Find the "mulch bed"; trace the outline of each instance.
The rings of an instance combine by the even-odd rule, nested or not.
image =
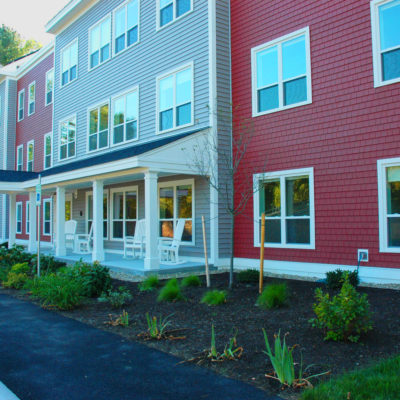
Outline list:
[[[205,361],[202,365],[210,368],[221,374],[250,383],[271,393],[277,393],[284,398],[293,399],[298,397],[300,391],[289,389],[282,389],[277,381],[265,378],[265,374],[273,371],[263,352],[265,348],[262,329],[265,328],[270,339],[280,330],[282,334],[288,332],[287,341],[289,345],[298,345],[294,352],[295,361],[300,362],[300,352],[302,353],[304,366],[313,364],[312,373],[331,371],[333,375],[345,370],[353,369],[367,364],[374,360],[400,353],[400,291],[359,287],[360,292],[367,293],[373,313],[374,329],[361,338],[360,344],[327,342],[323,340],[322,332],[312,328],[307,321],[314,316],[312,309],[315,288],[323,285],[318,283],[290,280],[267,278],[265,283],[287,282],[290,292],[290,305],[281,309],[266,311],[259,308],[255,305],[258,293],[257,284],[235,284],[234,289],[228,293],[228,300],[226,304],[214,307],[199,303],[206,290],[203,278],[203,286],[199,288],[188,288],[183,291],[186,300],[174,303],[156,303],[157,292],[139,292],[137,283],[113,281],[115,288],[122,285],[129,288],[134,296],[132,303],[123,308],[129,313],[130,327],[112,326],[105,324],[111,313],[116,319],[123,310],[114,310],[106,303],[99,302],[95,299],[87,299],[79,309],[61,314],[99,328],[119,334],[131,340],[139,341],[165,352],[174,354],[183,360],[188,360],[198,356],[200,352],[210,347],[211,325],[214,324],[218,351],[222,352],[226,343],[237,328],[237,344],[245,349],[240,360],[219,362]],[[177,329],[180,335],[186,336],[186,340],[172,340],[146,341],[137,335],[147,330],[146,316],[147,311],[152,316],[167,316],[172,314],[170,329]],[[226,289],[228,281],[228,274],[224,273],[211,276],[212,288]],[[3,290],[5,292],[16,295],[17,291]]]

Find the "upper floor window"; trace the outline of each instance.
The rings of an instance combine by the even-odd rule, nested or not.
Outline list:
[[[92,151],[108,147],[109,111],[109,105],[110,104],[106,103],[89,110],[89,132],[88,145],[89,151]]]
[[[44,169],[46,169],[51,168],[52,164],[52,133],[49,133],[45,135],[44,140]]]
[[[30,141],[27,145],[27,171],[31,171],[30,172],[34,170],[34,141]]]
[[[52,103],[53,102],[54,82],[54,69],[50,69],[46,74],[46,95],[45,104],[46,106]]]
[[[61,122],[60,125],[60,145],[59,149],[60,159],[61,160],[67,159],[75,156],[76,138],[76,118],[75,116]]]
[[[374,76],[375,86],[378,86],[396,82],[400,82],[400,0],[389,1],[385,0],[374,0],[371,4],[371,12],[373,40],[374,64]]]
[[[61,86],[65,85],[71,82],[77,78],[78,54],[78,41],[76,40],[62,50],[61,59]]]
[[[267,113],[311,103],[311,75],[309,41],[309,29],[306,28],[286,36],[267,43],[252,49],[252,92],[253,116],[261,115]]]
[[[193,123],[193,65],[190,65],[158,78],[157,89],[158,98],[157,102],[158,106],[158,111],[157,116],[158,122],[157,126],[158,132],[164,132],[175,128],[189,125]]]
[[[139,29],[139,11],[138,0],[131,0],[123,5],[114,12],[114,53],[116,54],[134,44],[138,41]]]
[[[32,115],[35,111],[35,107],[36,89],[36,84],[37,83],[33,82],[29,85],[28,91],[29,95],[28,104],[28,115]]]
[[[109,59],[110,58],[111,38],[111,17],[108,17],[102,21],[92,28],[91,29],[89,34],[90,36],[89,44],[90,48],[90,68],[93,68]]]
[[[21,145],[17,147],[17,171],[22,171],[23,169],[23,145]]]
[[[113,135],[112,144],[114,145],[133,140],[138,138],[138,89],[136,88],[135,90],[121,96],[115,98],[112,103],[113,115]]]
[[[157,0],[158,2],[159,12],[158,16],[159,22],[159,27],[165,26],[188,12],[192,10],[192,0]]]
[[[20,121],[24,119],[24,111],[25,93],[25,89],[24,89],[20,91],[18,95],[18,121]]]

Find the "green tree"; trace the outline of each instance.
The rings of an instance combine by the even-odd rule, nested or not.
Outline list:
[[[31,52],[40,48],[42,46],[34,40],[23,40],[20,34],[11,28],[6,26],[3,24],[0,28],[0,65],[6,65],[19,58]]]

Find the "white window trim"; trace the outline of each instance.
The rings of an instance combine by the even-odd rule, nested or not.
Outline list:
[[[23,202],[19,201],[21,202],[16,202],[16,210],[15,219],[16,217],[15,224],[16,234],[22,234],[23,216]],[[20,222],[21,224],[21,228],[22,229],[18,230],[18,210],[19,206],[21,209],[21,218]]]
[[[315,218],[314,195],[314,172],[313,168],[303,168],[299,169],[271,172],[263,173],[254,175],[253,215],[254,235],[254,247],[260,247],[260,228],[258,222],[260,219],[259,192],[259,184],[266,180],[277,178],[284,179],[288,177],[305,176],[306,174],[309,178],[309,199],[310,217],[309,215],[310,223],[310,244],[297,244],[275,243],[269,243],[265,242],[264,247],[269,248],[307,249],[315,250]],[[281,237],[286,238],[285,231],[281,232]],[[281,204],[281,210],[285,211],[285,204]],[[281,219],[285,217],[285,215],[281,215]]]
[[[77,136],[78,132],[77,125],[77,115],[76,113],[72,115],[59,121],[58,138],[58,161],[61,162],[67,161],[76,158],[77,154]],[[61,159],[61,150],[60,152],[61,146],[61,127],[62,123],[70,121],[71,119],[75,119],[75,130],[76,128],[75,135],[75,155],[71,157],[68,157]]]
[[[137,85],[116,95],[111,98],[111,104],[109,108],[109,147],[115,147],[123,145],[129,143],[137,141],[140,139],[140,93],[139,86]],[[113,143],[114,135],[114,104],[115,100],[119,98],[127,95],[136,91],[137,91],[138,100],[137,121],[137,138],[132,139],[120,142],[115,144]],[[125,120],[124,124],[126,124],[126,115],[124,115],[124,120]],[[125,127],[124,129],[124,136],[125,134]],[[104,148],[100,150],[107,149]]]
[[[52,132],[48,133],[44,136],[44,140],[43,157],[43,169],[49,169],[53,166],[53,137]],[[51,141],[51,145],[50,160],[50,167],[48,167],[46,168],[46,138],[49,137],[50,137]]]
[[[17,145],[17,150],[16,165],[16,169],[18,172],[18,166],[21,165],[21,170],[19,171],[23,171],[24,169],[24,159],[23,155],[24,153],[23,149],[24,145],[22,144],[18,146]],[[19,153],[19,149],[22,149],[21,154],[22,156],[21,163],[18,163]]]
[[[105,220],[107,223],[107,229],[106,236],[102,239],[107,240],[111,237],[110,232],[110,201],[109,189],[103,189],[103,197],[105,196],[107,199],[107,220],[103,219],[103,223]],[[89,210],[88,206],[89,202],[89,196],[93,196],[93,192],[92,191],[88,191],[85,195],[85,230],[86,234],[89,234],[88,230],[89,214],[88,210]]]
[[[156,31],[159,31],[173,24],[173,23],[182,19],[193,12],[194,11],[193,0],[190,0],[191,6],[190,10],[178,17],[175,16],[176,12],[176,0],[173,0],[173,19],[168,23],[162,26],[160,26],[160,10],[161,12],[160,4],[160,0],[156,0]]]
[[[60,88],[62,88],[66,87],[74,82],[78,80],[79,74],[79,42],[78,38],[77,38],[73,40],[68,44],[61,49],[60,54]],[[62,82],[62,78],[63,72],[62,68],[63,60],[63,54],[66,49],[74,44],[76,42],[77,44],[77,55],[76,74],[76,78],[72,80],[69,80],[68,83],[67,83],[63,85]]]
[[[32,140],[28,142],[26,148],[26,167],[26,171],[28,171],[29,159],[29,147],[32,143],[33,147],[33,151],[32,156],[33,156],[32,161],[32,173],[34,170],[34,161],[35,157],[34,155],[35,147],[34,140]]]
[[[313,103],[312,102],[312,92],[311,69],[310,40],[310,33],[308,25],[307,27],[301,29],[258,46],[251,49],[251,64],[252,86],[252,116],[255,117],[273,113]],[[257,53],[268,48],[303,35],[305,36],[306,58],[307,95],[307,100],[302,102],[297,103],[286,106],[281,106],[272,110],[258,112],[257,80]],[[280,92],[279,97],[280,101],[283,95],[281,85],[283,81],[280,76],[281,62],[281,56],[278,54],[278,83]]]
[[[18,122],[22,121],[24,119],[25,115],[25,89],[23,89],[18,92],[18,113],[17,118]],[[23,92],[23,100],[22,107],[21,107],[20,96]],[[23,110],[23,116],[24,117],[20,118],[20,112],[21,108]]]
[[[124,186],[126,187],[111,188],[109,192],[110,199],[109,204],[109,212],[108,216],[109,226],[109,240],[118,242],[122,242],[125,238],[113,238],[113,224],[114,220],[113,215],[114,200],[113,195],[114,193],[123,192],[124,199],[123,203],[124,207],[123,212],[124,216],[123,220],[123,233],[125,233],[126,212],[125,201],[126,196],[126,192],[136,192],[137,199],[136,214],[136,224],[139,219],[139,193],[138,186]]]
[[[378,198],[379,220],[379,251],[382,253],[400,253],[400,247],[389,247],[388,244],[387,219],[386,215],[387,203],[386,178],[386,169],[389,167],[396,167],[400,166],[400,156],[395,158],[378,160],[377,163],[378,187]]]
[[[36,81],[34,81],[30,83],[28,87],[28,116],[30,116],[34,114],[36,110]],[[33,85],[34,87],[34,98],[33,102],[31,102],[30,101],[30,90]],[[30,113],[30,104],[31,104],[33,103],[34,106],[33,107],[34,109],[32,113]]]
[[[379,14],[378,7],[393,0],[374,0],[370,2],[371,20],[372,45],[373,57],[374,86],[374,87],[378,87],[388,85],[395,83],[400,82],[400,77],[393,79],[385,81],[382,80],[382,66],[381,57],[380,34]]]
[[[113,17],[112,13],[108,13],[108,14],[104,16],[104,17],[89,28],[88,33],[88,71],[92,71],[111,60],[113,57]],[[103,22],[110,17],[110,36],[109,41],[110,49],[109,58],[101,63],[100,58],[99,59],[99,64],[93,67],[92,68],[90,63],[91,59],[91,34],[92,30],[103,23]]]
[[[29,201],[26,201],[25,208],[25,232],[26,234],[30,234],[30,230],[29,228],[28,230],[28,225],[30,229],[30,219],[29,212],[30,212]]]
[[[47,236],[50,237],[52,236],[53,226],[53,216],[52,203],[52,199],[50,198],[43,200],[42,217],[42,232],[43,236]],[[46,234],[45,231],[45,203],[50,203],[50,233]]]
[[[156,77],[156,135],[159,135],[189,127],[194,125],[194,110],[195,106],[194,101],[194,90],[195,86],[194,79],[195,74],[194,67],[194,63],[192,60],[191,62],[169,71],[163,74]],[[160,101],[159,92],[159,82],[163,79],[176,74],[191,67],[192,75],[191,102],[191,122],[185,125],[175,126],[176,122],[176,78],[174,82],[173,93],[173,122],[174,126],[169,129],[161,131],[159,124],[160,120],[159,113],[160,115],[159,99]]]
[[[45,107],[51,104],[53,104],[54,100],[54,86],[55,82],[54,67],[46,72],[45,87]],[[47,94],[49,93],[47,90],[48,75],[50,74],[53,73],[53,81],[52,96],[52,100],[49,104],[47,101]]]
[[[117,53],[115,53],[115,38],[116,40],[115,31],[115,25],[116,27],[115,19],[115,15],[119,10],[120,9],[126,6],[132,0],[127,0],[112,11],[112,16],[111,37],[112,37],[111,42],[112,40],[111,53],[110,58],[113,58],[118,56],[123,53],[129,49],[131,49],[140,43],[141,37],[140,38],[141,24],[141,0],[138,0],[138,40],[134,43],[129,46],[127,46],[122,50]],[[125,32],[125,36],[127,32],[127,30],[126,29]],[[127,36],[126,35],[125,40],[127,40]]]
[[[86,153],[89,154],[95,153],[101,151],[103,151],[109,148],[110,148],[111,131],[110,127],[111,123],[110,124],[111,116],[111,103],[109,99],[105,100],[92,105],[87,108],[87,130],[86,149]],[[94,150],[90,150],[89,148],[90,128],[90,111],[94,110],[95,108],[99,108],[102,106],[106,105],[107,103],[109,111],[108,120],[108,142],[107,146]],[[98,135],[99,131],[97,134]]]
[[[178,220],[177,215],[177,197],[176,192],[177,186],[190,185],[192,186],[192,241],[182,241],[180,246],[195,246],[195,241],[196,243],[195,236],[195,227],[196,229],[195,222],[196,217],[195,214],[195,179],[186,179],[184,180],[164,181],[158,183],[157,198],[158,196],[157,202],[157,206],[158,226],[160,226],[160,189],[162,188],[173,187],[174,195],[174,224]],[[163,237],[159,236],[160,239],[168,239]]]

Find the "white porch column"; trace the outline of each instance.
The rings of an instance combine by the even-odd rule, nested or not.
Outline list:
[[[93,236],[93,242],[92,261],[104,261],[104,250],[103,223],[103,181],[97,180],[93,182],[93,230],[92,228]]]
[[[11,193],[10,195],[9,193],[9,239],[8,244],[9,242],[9,248],[10,248],[15,244],[16,240],[16,195],[15,193]]]
[[[146,253],[144,263],[144,269],[155,269],[159,267],[158,242],[158,198],[157,179],[158,181],[157,173],[152,171],[147,171],[145,174],[145,207],[146,241]]]
[[[57,187],[56,190],[57,201],[56,214],[56,256],[66,256],[65,228],[65,187]]]
[[[28,251],[33,252],[33,253],[37,251],[37,227],[36,222],[37,218],[36,195],[37,194],[33,191],[29,193],[29,234]]]

